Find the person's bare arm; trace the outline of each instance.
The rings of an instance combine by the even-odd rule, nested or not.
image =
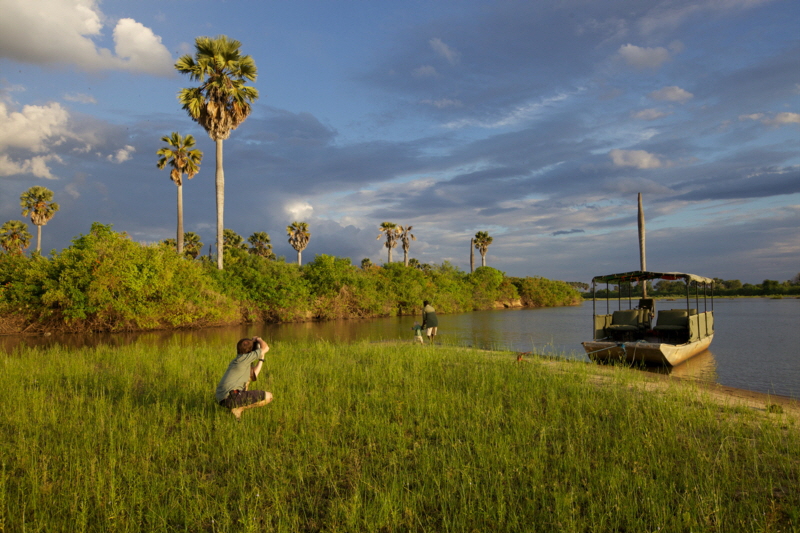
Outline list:
[[[251,381],[256,381],[257,378],[262,368],[264,360],[265,354],[269,351],[269,347],[265,341],[259,337],[254,337],[254,341],[261,350],[261,356],[258,360],[256,366],[251,368]]]

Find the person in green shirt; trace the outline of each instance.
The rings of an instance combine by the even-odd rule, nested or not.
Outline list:
[[[430,342],[432,343],[438,331],[438,319],[435,310],[429,301],[425,300],[423,303],[422,324],[422,328],[426,330],[427,336]]]
[[[269,350],[269,345],[258,336],[251,339],[241,339],[237,344],[237,355],[229,364],[227,369],[216,388],[215,397],[218,404],[230,410],[234,417],[239,420],[243,411],[250,408],[264,406],[271,402],[273,397],[270,392],[258,390],[248,391],[249,383],[256,381],[264,362],[264,356]]]

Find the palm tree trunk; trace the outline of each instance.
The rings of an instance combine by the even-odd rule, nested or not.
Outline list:
[[[405,248],[404,250],[404,266],[407,267],[408,267],[409,264],[408,259],[408,252]]]
[[[392,253],[391,248],[388,248],[388,263],[391,263],[392,261]]]
[[[216,189],[217,230],[217,265],[219,270],[223,270],[223,241],[224,225],[223,221],[224,207],[224,182],[223,159],[223,140],[219,138],[216,142],[216,171],[215,175]]]
[[[36,251],[40,253],[41,253],[41,225],[37,225],[37,247]]]
[[[486,261],[485,256],[486,258],[486,252],[485,252],[481,250],[482,266],[485,267],[486,267]]]
[[[474,271],[474,239],[473,237],[470,241],[470,272],[473,273]]]
[[[182,184],[177,184],[177,225],[176,248],[179,255],[183,255],[184,243],[183,212]]]
[[[298,266],[300,266],[302,265],[301,258],[301,250],[298,250],[297,252],[298,256],[296,257],[298,257],[297,262],[298,260]]]

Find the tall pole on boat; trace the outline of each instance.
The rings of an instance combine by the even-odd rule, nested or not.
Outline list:
[[[646,233],[645,226],[645,221],[641,193],[638,193],[638,224],[639,240],[640,262],[640,271],[647,271],[646,264],[645,233]],[[645,281],[642,288],[643,293],[642,297],[647,299],[647,282]]]

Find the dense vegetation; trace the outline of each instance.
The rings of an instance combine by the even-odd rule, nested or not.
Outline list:
[[[3,417],[4,439],[0,451],[0,531],[493,531],[497,532],[540,531],[797,531],[800,526],[800,438],[795,419],[769,404],[767,412],[741,408],[725,408],[705,400],[685,382],[671,379],[667,389],[641,393],[649,374],[609,368],[600,382],[597,366],[532,358],[517,364],[511,354],[492,354],[444,346],[415,346],[410,342],[393,344],[276,343],[256,387],[274,392],[274,403],[245,413],[240,423],[213,402],[213,387],[231,357],[231,343],[109,346],[69,350],[54,345],[43,358],[36,348],[19,348],[0,363],[0,405],[16,406],[24,389],[24,408],[8,408]]]
[[[168,245],[143,245],[132,241],[125,234],[114,232],[111,226],[95,223],[89,234],[77,237],[69,247],[47,259],[39,255],[0,254],[0,333],[26,331],[113,331],[189,327],[247,322],[394,316],[420,312],[422,299],[430,299],[441,314],[516,305],[535,306],[571,305],[580,300],[578,292],[563,282],[537,278],[511,278],[492,268],[482,266],[470,275],[447,263],[416,268],[397,263],[357,268],[346,258],[320,255],[304,266],[269,259],[232,245],[226,251],[225,270],[217,270],[209,258],[192,259],[180,256]]]

